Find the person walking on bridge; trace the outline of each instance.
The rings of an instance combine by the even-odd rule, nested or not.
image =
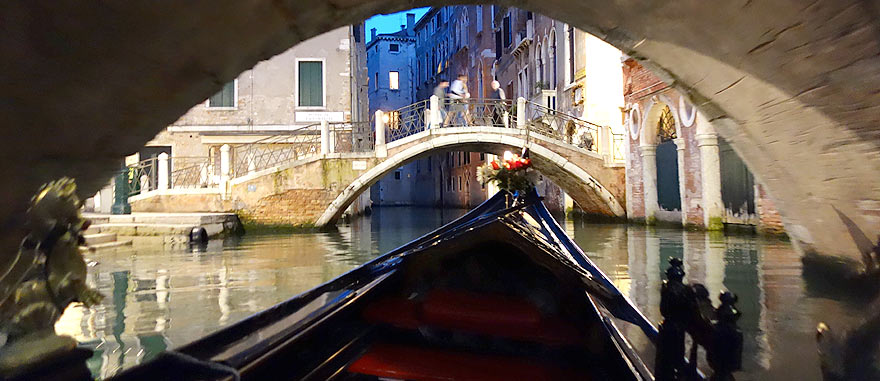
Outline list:
[[[445,119],[447,115],[446,106],[447,90],[449,87],[449,82],[444,79],[440,79],[439,83],[434,89],[433,95],[438,98],[439,111],[441,116],[437,119],[443,120],[445,125]],[[437,120],[436,118],[432,120]]]
[[[449,88],[450,109],[443,124],[448,125],[455,122],[459,116],[462,120],[462,124],[467,126],[467,116],[465,113],[467,108],[466,99],[470,97],[466,87],[467,77],[465,74],[459,74],[456,80],[452,82]]]
[[[506,94],[500,87],[500,83],[496,80],[491,81],[491,87],[492,91],[487,95],[490,100],[492,124],[496,127],[504,127],[503,115],[507,110],[506,103],[503,101],[506,100]]]

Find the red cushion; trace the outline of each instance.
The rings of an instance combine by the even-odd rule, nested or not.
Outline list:
[[[385,344],[377,344],[348,367],[349,372],[388,378],[411,380],[488,380],[563,380],[584,379],[584,377],[565,370],[543,364],[531,363],[524,359],[509,357],[470,354],[461,352],[445,351]]]
[[[371,303],[366,307],[363,313],[363,317],[369,322],[374,323],[385,323],[393,325],[400,328],[409,329],[414,329],[418,328],[420,324],[419,315],[419,303],[412,300],[401,298],[384,298]]]
[[[582,343],[580,330],[560,320],[543,318],[537,308],[527,301],[503,296],[451,291],[432,291],[425,299],[424,304],[401,298],[388,298],[371,303],[364,311],[364,318],[370,322],[391,324],[399,328],[414,329],[420,326],[429,326],[443,329],[536,342],[553,345],[575,344]]]

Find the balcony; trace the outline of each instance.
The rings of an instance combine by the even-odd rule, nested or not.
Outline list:
[[[517,56],[526,50],[531,44],[533,40],[534,34],[534,20],[527,20],[525,29],[518,31],[515,42],[515,47],[512,52],[513,55]]]

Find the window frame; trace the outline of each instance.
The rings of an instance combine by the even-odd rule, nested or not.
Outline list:
[[[295,110],[327,110],[327,94],[326,83],[327,79],[326,58],[316,57],[304,57],[295,59],[294,75],[295,81],[294,98]],[[300,87],[300,80],[299,76],[300,62],[321,62],[322,88],[322,106],[300,106],[300,95],[299,91]]]
[[[205,100],[205,108],[210,111],[223,111],[238,110],[238,80],[237,78],[233,80],[233,106],[217,106],[215,107],[210,105],[210,98],[214,96],[212,95]]]

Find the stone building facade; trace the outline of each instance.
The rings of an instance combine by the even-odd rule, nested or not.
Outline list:
[[[415,100],[415,33],[415,14],[407,13],[406,22],[397,33],[377,34],[375,28],[371,30],[371,40],[366,46],[369,89],[369,100],[370,116],[375,115],[376,111],[388,112],[412,104]],[[432,192],[433,188],[421,178],[422,163],[416,162],[400,167],[390,175],[380,180],[370,188],[371,206],[432,205],[433,198],[427,196],[425,191]]]
[[[259,63],[230,82],[218,93],[194,107],[149,142],[139,155],[141,160],[164,151],[172,156],[172,165],[175,157],[219,157],[219,147],[225,144],[249,143],[275,135],[290,132],[325,120],[342,123],[368,121],[366,57],[363,24],[336,29],[303,42],[278,55]],[[372,146],[372,136],[367,124],[358,124],[353,134],[353,144],[364,150]]]
[[[623,92],[625,99],[626,141],[627,215],[629,219],[645,221],[650,224],[661,222],[718,230],[737,225],[753,226],[765,233],[783,233],[781,219],[764,189],[754,178],[738,155],[715,131],[711,123],[679,93],[631,58],[625,58],[623,69]]]

